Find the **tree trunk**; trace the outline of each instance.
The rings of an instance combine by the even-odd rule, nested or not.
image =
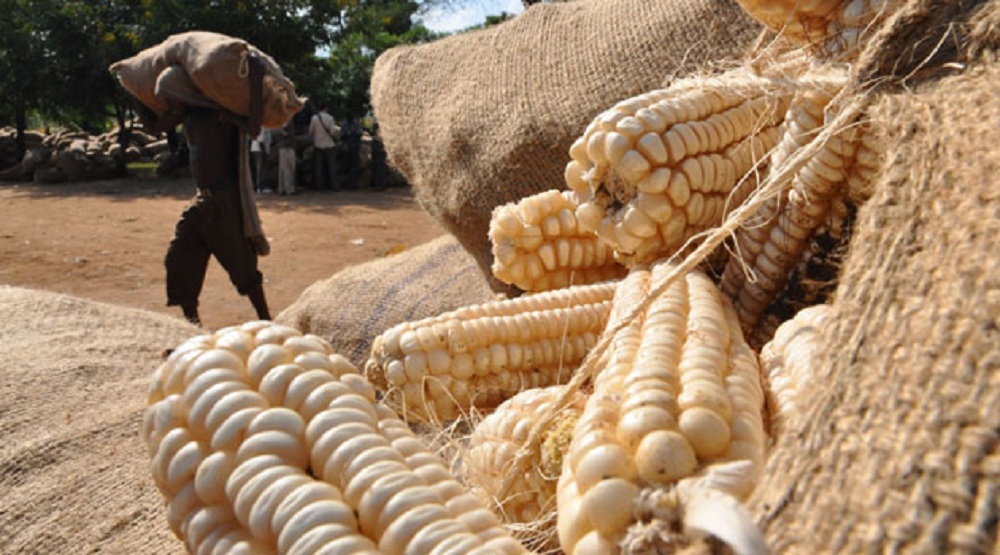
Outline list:
[[[16,95],[15,102],[15,121],[16,131],[15,144],[17,151],[19,160],[23,159],[26,152],[26,143],[25,132],[27,123],[26,112],[26,102],[22,92],[19,91]]]

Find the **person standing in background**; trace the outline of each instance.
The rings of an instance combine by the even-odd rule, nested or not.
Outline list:
[[[348,187],[354,189],[361,187],[360,179],[360,149],[363,130],[356,116],[354,116],[346,123],[340,131],[345,143],[348,168]]]
[[[252,158],[252,168],[254,172],[254,191],[258,193],[266,192],[263,187],[265,162],[267,157],[270,152],[271,140],[271,134],[269,129],[262,127],[260,133],[250,141],[250,150]]]
[[[313,145],[314,187],[318,190],[338,191],[340,188],[337,182],[337,158],[336,143],[340,135],[340,129],[336,124],[333,117],[329,115],[327,105],[321,104],[317,113],[313,115],[310,121],[308,132]]]
[[[274,133],[275,141],[275,145],[278,150],[279,157],[278,186],[278,192],[282,195],[292,195],[297,194],[296,183],[296,162],[295,139],[294,124],[290,120],[284,127]]]

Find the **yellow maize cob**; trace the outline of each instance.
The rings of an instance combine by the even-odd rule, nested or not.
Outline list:
[[[339,355],[321,338],[267,322],[255,322],[193,338],[175,350],[153,375],[141,433],[152,455],[152,475],[168,501],[168,522],[190,552],[259,553],[434,553],[458,541],[468,553],[521,553],[525,550],[502,527],[486,506],[466,492],[438,458],[388,409],[375,403],[375,390],[347,359]]]
[[[576,193],[579,204],[577,218],[581,227],[592,231],[614,248],[616,259],[627,265],[646,262],[674,254],[692,236],[719,224],[730,209],[737,207],[756,185],[756,170],[777,141],[779,124],[793,93],[786,81],[756,76],[743,72],[731,72],[718,77],[684,80],[665,90],[651,92],[622,102],[597,117],[571,148],[565,176],[568,187]]]
[[[543,291],[622,278],[626,272],[625,268],[614,260],[611,249],[590,230],[581,229],[578,225],[575,212],[577,207],[575,195],[568,191],[551,190],[494,209],[489,232],[494,260],[491,270],[496,278],[506,283],[512,284],[525,291]]]
[[[555,546],[554,525],[556,484],[561,472],[563,455],[568,448],[573,426],[582,409],[585,398],[582,393],[575,392],[547,428],[538,446],[527,445],[532,428],[556,405],[566,386],[551,386],[521,392],[503,403],[492,413],[477,424],[469,438],[468,446],[462,458],[462,475],[473,491],[498,512],[505,523],[520,525],[527,528],[522,541],[533,544],[539,548]],[[519,450],[532,447],[532,457],[524,472],[512,478],[507,477],[513,470]],[[499,491],[504,483],[510,483],[507,491]]]
[[[815,354],[824,337],[824,331],[830,326],[832,311],[831,305],[821,304],[802,309],[794,317],[779,326],[772,340],[763,347],[760,353],[761,364],[767,384],[767,401],[772,435],[778,434],[802,412],[798,397],[800,388],[814,381],[816,366]]]
[[[764,455],[763,394],[757,358],[744,341],[734,310],[707,276],[695,270],[673,282],[624,328],[613,323],[634,310],[673,266],[660,262],[651,269],[637,265],[619,286],[609,329],[620,327],[611,340],[607,362],[594,378],[594,389],[574,429],[558,487],[558,535],[567,554],[609,552],[639,524],[635,518],[642,499],[668,491],[681,480],[691,478],[729,461],[743,461],[740,472],[723,487],[727,494],[746,496],[758,478]]]
[[[578,286],[468,307],[423,320],[400,324],[388,330],[374,340],[371,355],[366,365],[366,373],[375,384],[386,392],[385,401],[407,419],[427,420],[456,418],[471,407],[492,408],[522,390],[565,382],[596,341],[605,324],[615,287],[613,283]]]
[[[737,0],[743,9],[760,22],[777,31],[797,45],[809,47],[815,54],[827,59],[833,59],[856,55],[864,34],[873,31],[878,20],[901,5],[902,0]]]
[[[800,260],[809,238],[826,220],[836,197],[841,194],[852,168],[859,139],[857,128],[847,128],[822,144],[816,154],[807,161],[781,189],[779,194],[763,205],[736,233],[736,255],[728,261],[721,282],[722,291],[732,299],[745,333],[750,334],[763,312],[784,286],[792,269]],[[834,74],[804,82],[804,88],[795,96],[783,126],[782,140],[772,156],[771,170],[775,171],[800,148],[814,140],[825,127],[824,109],[846,82],[846,74]]]

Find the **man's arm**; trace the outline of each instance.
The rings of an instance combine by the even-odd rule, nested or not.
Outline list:
[[[179,125],[183,119],[184,110],[182,106],[171,103],[168,103],[170,107],[164,114],[158,115],[152,110],[136,99],[132,97],[134,108],[146,132],[156,135],[167,131],[173,129]]]
[[[227,110],[220,110],[220,118],[234,125],[251,137],[255,137],[260,133],[263,114],[263,82],[264,68],[263,64],[257,56],[251,53],[248,57],[248,74],[249,98],[248,113],[245,117]]]

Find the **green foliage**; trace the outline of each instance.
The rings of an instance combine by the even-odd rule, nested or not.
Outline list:
[[[327,79],[312,89],[318,100],[329,103],[331,114],[338,119],[363,116],[369,109],[368,89],[375,59],[386,50],[401,44],[410,44],[429,41],[439,37],[422,26],[412,24],[412,16],[420,6],[415,2],[404,0],[343,0],[344,8],[339,26],[335,28],[326,50]]]

